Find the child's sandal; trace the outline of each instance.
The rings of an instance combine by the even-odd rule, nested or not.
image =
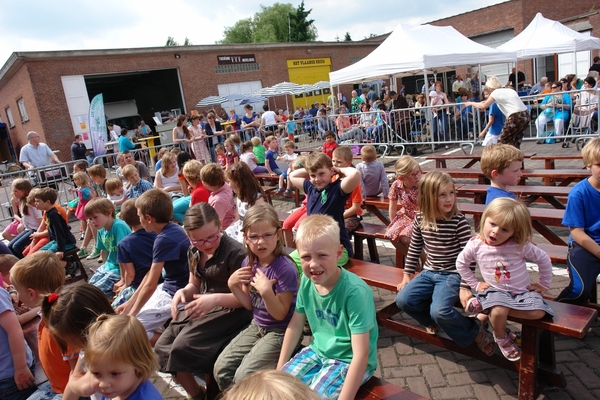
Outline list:
[[[439,328],[437,325],[433,324],[433,325],[426,327],[425,326],[425,330],[428,334],[432,335],[436,335],[439,329]]]
[[[516,361],[520,360],[521,352],[519,348],[511,339],[508,334],[505,338],[499,339],[494,335],[494,339],[501,351],[505,358],[511,361]]]
[[[472,314],[477,314],[482,313],[483,310],[481,305],[479,301],[474,297],[473,297],[468,300],[468,301],[466,305],[466,311]]]

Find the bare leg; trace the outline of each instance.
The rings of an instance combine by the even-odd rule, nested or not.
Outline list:
[[[188,396],[193,398],[198,395],[201,390],[200,385],[196,381],[193,374],[184,372],[178,372],[174,376],[174,380],[178,383],[185,389]]]
[[[497,339],[504,339],[506,335],[506,324],[507,318],[509,314],[510,309],[506,307],[500,306],[495,306],[490,309],[489,318],[493,328],[494,333]]]
[[[509,311],[508,315],[512,316],[513,317],[524,319],[534,320],[543,318],[546,314],[546,312],[542,310],[519,310],[509,309]]]

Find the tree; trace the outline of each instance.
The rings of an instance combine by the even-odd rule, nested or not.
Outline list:
[[[305,11],[303,1],[299,8],[295,9],[290,3],[276,3],[271,6],[260,5],[261,10],[254,15],[253,17],[237,21],[232,27],[226,27],[223,34],[223,40],[216,42],[219,44],[248,43],[280,42],[299,41],[314,41],[317,36],[317,31],[313,24],[314,20],[307,20],[306,18],[312,10]]]
[[[311,13],[312,9],[305,11],[304,6],[304,0],[302,0],[301,4],[295,12],[290,13],[289,17],[290,19],[290,28],[291,34],[290,41],[295,42],[300,42],[315,41],[317,34],[316,29],[313,24],[315,20],[307,20],[308,15]]]
[[[350,35],[349,32],[346,32],[345,34],[344,41],[347,42],[351,42],[352,40]]]
[[[174,38],[169,36],[166,42],[165,46],[180,46],[179,42],[177,42]],[[186,37],[184,41],[183,46],[191,46],[192,44],[190,40]]]

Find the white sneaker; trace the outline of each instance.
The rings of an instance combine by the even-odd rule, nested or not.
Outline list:
[[[89,260],[95,259],[99,257],[100,257],[101,253],[102,252],[95,247],[94,246],[92,253],[88,256],[85,258]]]

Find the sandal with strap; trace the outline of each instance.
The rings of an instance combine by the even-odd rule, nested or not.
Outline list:
[[[521,352],[519,348],[511,339],[508,334],[505,338],[499,339],[494,334],[493,336],[495,341],[500,349],[504,357],[510,361],[516,361],[520,360]]]
[[[472,314],[477,314],[482,313],[483,310],[481,305],[479,301],[474,297],[473,297],[468,300],[468,301],[466,305],[466,311]]]
[[[436,335],[439,329],[439,327],[435,324],[432,325],[427,327],[425,327],[425,331],[429,334],[432,335]]]
[[[476,342],[476,343],[478,347],[485,355],[490,356],[493,354],[494,350],[494,345],[493,347],[494,339],[493,335],[482,326],[480,325],[478,336],[480,332],[482,334],[480,342]],[[492,344],[490,351],[486,351],[486,348],[491,344]]]

